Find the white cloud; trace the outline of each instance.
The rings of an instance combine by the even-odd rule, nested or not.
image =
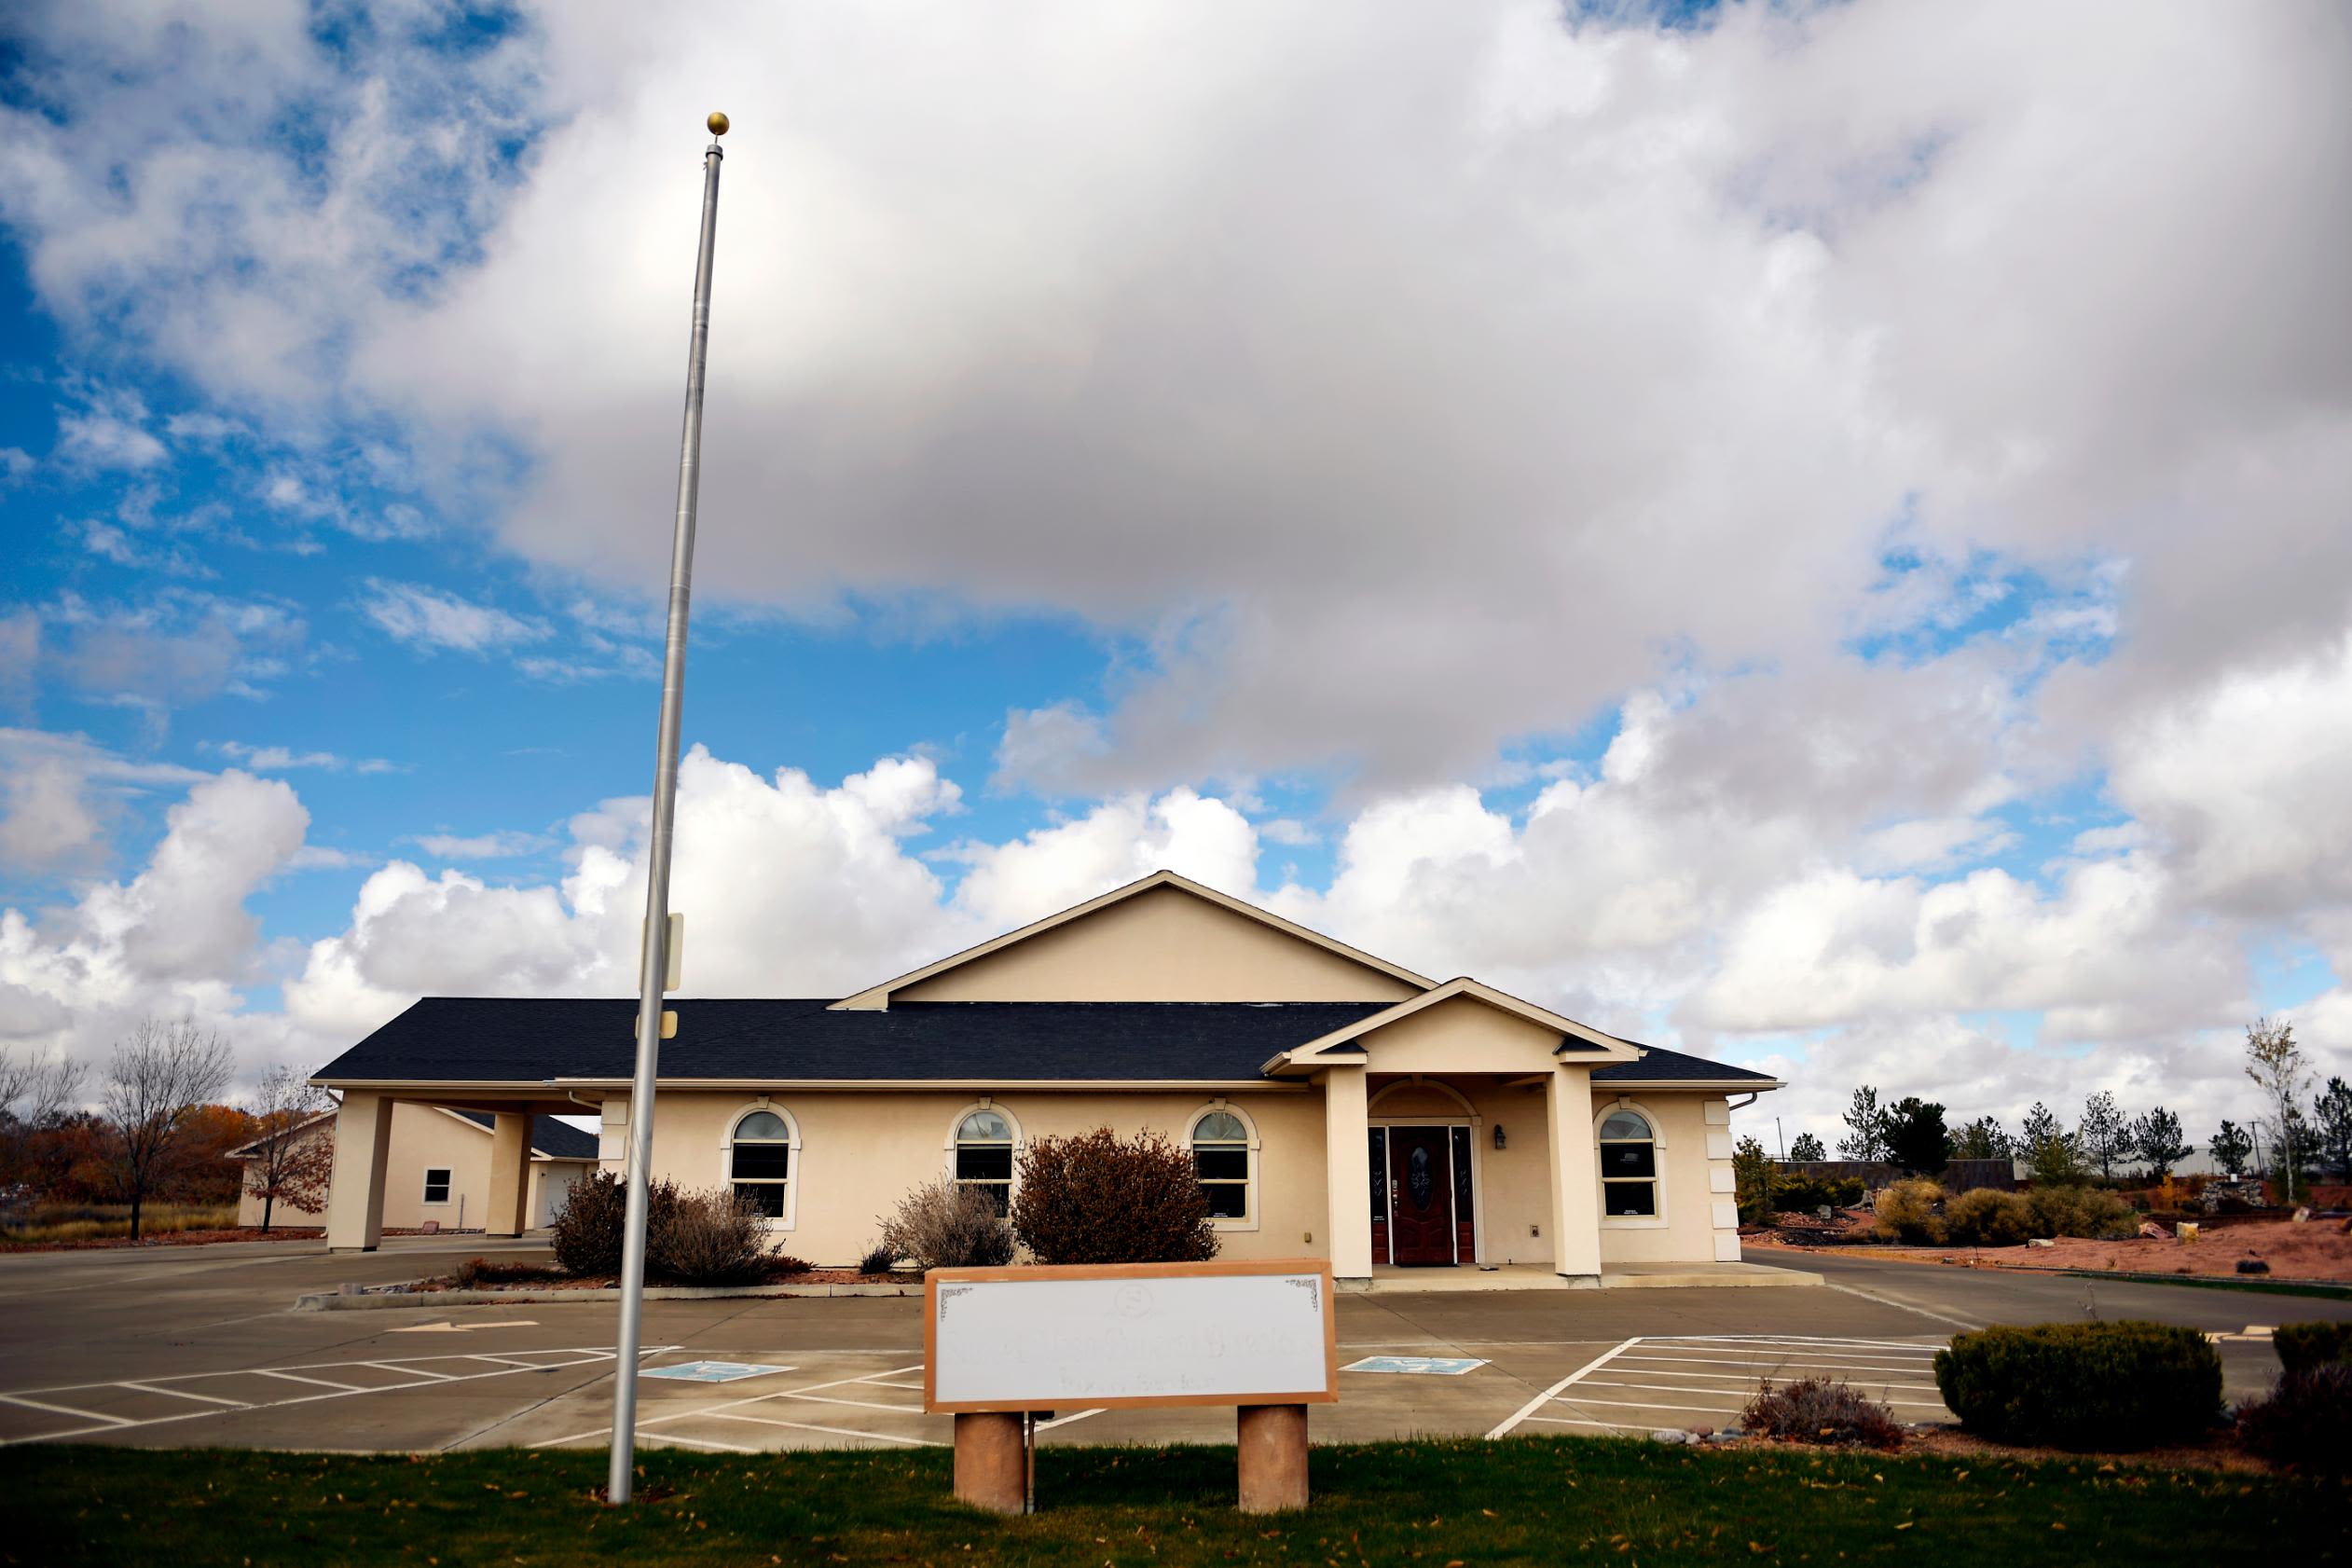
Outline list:
[[[208,742],[202,743],[202,749],[231,758],[258,772],[271,773],[300,769],[312,769],[334,772],[348,770],[362,774],[378,774],[397,771],[397,764],[384,759],[351,759],[328,750],[297,751],[283,746],[256,746],[236,741]]]
[[[144,428],[148,413],[136,394],[120,391],[93,392],[85,407],[58,410],[57,459],[70,467],[86,470],[143,470],[162,462],[169,454],[166,446]]]
[[[443,833],[415,835],[410,840],[436,860],[455,861],[519,857],[533,854],[553,846],[555,841],[542,834],[500,831],[468,837]]]
[[[0,872],[27,876],[93,871],[103,866],[112,850],[111,836],[122,803],[131,796],[163,786],[180,787],[201,780],[206,775],[174,764],[138,761],[119,755],[79,736],[0,726]]]
[[[425,650],[446,649],[479,654],[502,646],[543,640],[551,634],[544,622],[520,617],[492,606],[480,604],[427,585],[369,579],[368,595],[358,606],[370,621],[396,640]]]

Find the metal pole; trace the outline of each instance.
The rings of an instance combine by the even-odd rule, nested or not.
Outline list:
[[[708,123],[714,139],[705,152],[705,180],[691,332],[655,765],[635,1065],[626,1136],[626,1202],[614,1369],[614,1402],[606,1501],[625,1505],[632,1495],[635,1421],[648,1219],[648,1190],[663,997],[667,967],[667,898],[698,482],[705,370],[722,149],[715,139],[728,129],[725,116],[713,113]]]

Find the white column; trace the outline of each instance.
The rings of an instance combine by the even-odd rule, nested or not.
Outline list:
[[[1546,1085],[1554,1265],[1557,1274],[1597,1280],[1601,1271],[1599,1241],[1600,1224],[1596,1141],[1594,1137],[1589,1066],[1558,1066]]]
[[[1327,1124],[1327,1188],[1329,1254],[1334,1279],[1369,1281],[1372,1270],[1371,1227],[1369,1197],[1370,1176],[1368,1145],[1367,1069],[1362,1066],[1334,1066],[1323,1074]]]
[[[375,1251],[381,1240],[383,1205],[393,1102],[378,1094],[347,1091],[335,1122],[336,1140],[326,1237],[332,1252]]]
[[[530,1190],[530,1132],[533,1119],[529,1113],[494,1113],[489,1176],[489,1190],[485,1220],[486,1234],[497,1236],[518,1236],[528,1228],[527,1203]]]

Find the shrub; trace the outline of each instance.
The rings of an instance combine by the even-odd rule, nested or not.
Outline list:
[[[2352,1362],[2331,1359],[2284,1371],[2270,1396],[2241,1406],[2237,1413],[2240,1440],[2247,1449],[2276,1463],[2333,1476],[2352,1474]]]
[[[1948,1241],[1958,1245],[1998,1246],[2017,1245],[2036,1233],[2033,1208],[2023,1195],[1989,1189],[1976,1189],[1947,1202],[1944,1217]]]
[[[627,1187],[617,1174],[598,1172],[575,1184],[563,1211],[555,1219],[552,1235],[555,1260],[565,1272],[575,1277],[598,1277],[618,1274],[622,1262]],[[667,1211],[679,1201],[676,1184],[667,1179],[650,1184],[648,1221],[649,1254],[653,1238],[662,1233]]]
[[[900,1262],[900,1255],[886,1242],[877,1242],[863,1254],[858,1265],[858,1272],[863,1275],[888,1274]]]
[[[690,1286],[743,1285],[765,1276],[769,1270],[763,1217],[755,1207],[739,1200],[730,1189],[675,1193],[659,1211],[659,1225],[648,1225],[648,1270]]]
[[[910,1259],[922,1268],[998,1266],[1011,1262],[1014,1248],[1013,1232],[984,1192],[959,1185],[943,1176],[909,1191],[884,1224],[879,1250],[887,1249],[894,1259]]]
[[[1040,1138],[1024,1150],[1011,1217],[1014,1232],[1042,1264],[1080,1264],[1197,1261],[1216,1256],[1217,1242],[1191,1153],[1155,1133],[1144,1132],[1123,1140],[1107,1127],[1078,1136]]]
[[[2291,1372],[2325,1364],[2352,1361],[2352,1322],[2306,1321],[2280,1326],[2274,1333],[2274,1346],[2285,1369]]]
[[[1877,1232],[1881,1239],[1896,1240],[1914,1245],[1937,1245],[1944,1240],[1944,1222],[1935,1210],[1944,1193],[1939,1185],[1930,1179],[1917,1178],[1896,1181],[1879,1194],[1876,1204]]]
[[[2034,1235],[2118,1239],[2135,1235],[2139,1219],[2136,1212],[2116,1194],[2076,1185],[2037,1186],[2025,1196],[2034,1215]]]
[[[1859,1204],[1864,1197],[1864,1183],[1859,1178],[1826,1178],[1804,1176],[1792,1176],[1781,1179],[1775,1186],[1772,1202],[1780,1212],[1811,1214],[1821,1207],[1843,1208]]]
[[[1901,1431],[1889,1407],[1869,1398],[1840,1380],[1810,1377],[1776,1386],[1767,1380],[1760,1383],[1758,1393],[1740,1414],[1741,1424],[1752,1432],[1782,1439],[1828,1444],[1855,1444],[1881,1448],[1894,1447],[1900,1440]]]
[[[2195,1438],[2214,1424],[2221,1410],[2221,1367],[2216,1349],[2196,1330],[2127,1319],[2120,1322],[1998,1327],[1957,1336],[1934,1359],[1934,1373],[1945,1402],[1970,1431],[2001,1441],[2086,1450],[2137,1449]]]
[[[763,1257],[762,1267],[765,1274],[770,1277],[783,1276],[788,1277],[810,1272],[815,1266],[805,1260],[791,1255],[774,1254]]]

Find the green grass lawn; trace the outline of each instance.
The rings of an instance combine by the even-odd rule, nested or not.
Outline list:
[[[2315,1481],[2026,1462],[1971,1464],[1858,1454],[1687,1450],[1621,1438],[1388,1443],[1313,1451],[1314,1507],[1303,1515],[1244,1518],[1234,1510],[1231,1449],[1043,1449],[1038,1462],[1039,1516],[1002,1520],[953,1503],[947,1454],[938,1451],[725,1456],[660,1450],[641,1455],[640,1502],[625,1511],[601,1506],[602,1453],[488,1451],[424,1458],[62,1446],[0,1450],[0,1562],[187,1568],[218,1563],[333,1565],[909,1563],[1281,1563],[1819,1562],[1933,1564],[2307,1562],[2344,1558],[2351,1488]]]

